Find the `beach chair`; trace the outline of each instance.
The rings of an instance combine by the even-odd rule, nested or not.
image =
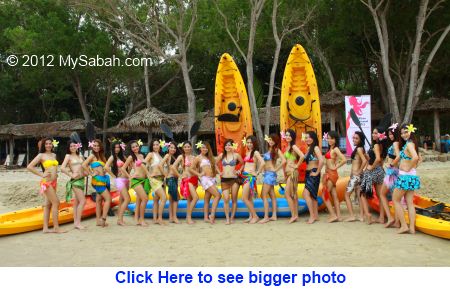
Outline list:
[[[20,167],[22,167],[24,160],[26,156],[26,154],[19,154],[18,157],[17,163],[16,165]]]

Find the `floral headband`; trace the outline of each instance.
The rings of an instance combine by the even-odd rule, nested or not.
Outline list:
[[[398,127],[398,123],[395,123],[393,124],[387,128],[390,129],[393,131],[396,131],[394,130]]]
[[[140,138],[137,142],[138,146],[142,146],[143,144],[142,140]]]
[[[52,143],[53,147],[56,148],[58,147],[59,141],[58,141],[54,139],[53,138]]]
[[[89,148],[93,148],[95,141],[93,140],[88,142],[88,146]]]
[[[267,135],[265,135],[264,138],[264,139],[268,144],[272,139]]]
[[[412,124],[410,124],[406,126],[407,129],[409,133],[413,133],[418,129]]]
[[[196,148],[199,149],[204,146],[202,141],[198,141],[196,144]]]
[[[323,135],[323,140],[327,140],[328,138],[328,132],[325,132]]]

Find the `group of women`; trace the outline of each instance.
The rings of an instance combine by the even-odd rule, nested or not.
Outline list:
[[[173,141],[166,143],[160,140],[153,140],[150,145],[151,151],[145,156],[140,152],[141,142],[133,140],[126,145],[121,140],[112,140],[111,156],[106,160],[103,144],[97,139],[88,143],[92,153],[85,159],[80,155],[81,143],[70,142],[60,171],[70,177],[66,187],[66,200],[70,201],[73,194],[74,225],[76,229],[84,229],[81,218],[85,203],[85,178],[90,176],[95,193],[97,226],[107,227],[107,215],[111,205],[110,178],[114,179],[115,187],[120,196],[117,225],[125,225],[124,214],[130,202],[130,193],[136,196],[135,220],[137,225],[146,226],[145,212],[150,193],[153,193],[153,220],[155,224],[164,224],[163,215],[165,203],[169,200],[169,223],[179,223],[177,216],[178,202],[181,197],[187,200],[186,223],[193,224],[192,213],[199,199],[197,188],[200,183],[204,191],[204,202],[213,204],[204,204],[204,222],[214,223],[219,202],[223,196],[226,224],[234,224],[239,190],[242,186],[242,199],[248,208],[249,216],[244,222],[252,224],[277,221],[277,204],[274,186],[281,182],[285,183],[284,192],[291,214],[288,223],[298,222],[298,193],[299,167],[304,161],[306,165],[305,184],[302,195],[306,202],[309,212],[307,223],[311,224],[318,220],[318,196],[322,197],[329,214],[328,222],[342,221],[336,186],[339,168],[346,164],[346,159],[337,146],[338,134],[332,131],[324,135],[328,143],[328,151],[322,155],[317,134],[313,131],[308,131],[303,138],[307,146],[305,154],[295,143],[297,134],[290,128],[279,135],[274,133],[265,137],[268,152],[260,154],[256,136],[249,136],[242,141],[246,151],[243,158],[237,151],[237,143],[231,140],[225,142],[223,152],[215,158],[208,141],[195,143],[199,155],[194,155],[193,144],[188,141],[178,144]],[[349,216],[345,221],[356,221],[350,196],[354,190],[360,202],[360,219],[373,223],[367,202],[373,198],[373,188],[381,200],[379,221],[387,226],[398,226],[400,234],[408,231],[414,234],[414,220],[407,226],[403,213],[402,197],[405,197],[410,219],[414,219],[413,192],[421,186],[415,171],[418,161],[417,145],[413,125],[398,127],[396,123],[387,130],[387,137],[377,127],[373,130],[371,148],[365,152],[365,138],[363,132],[356,132],[353,137],[354,150],[351,156],[351,174],[345,196]],[[58,161],[53,150],[57,142],[49,138],[40,141],[39,153],[27,167],[30,171],[41,177],[41,193],[45,196],[44,213],[44,232],[63,232],[54,220],[54,230],[49,230],[50,210],[55,220],[58,214],[59,199],[56,194]],[[258,218],[253,201],[260,194],[264,204],[264,218]],[[387,194],[392,191],[397,218],[393,218],[389,210]],[[326,170],[322,178],[322,194],[318,195],[322,167]],[[258,191],[257,179],[261,173],[262,191]],[[43,169],[41,173],[35,168],[39,163]],[[220,176],[220,191],[215,180]],[[278,173],[282,173],[284,178],[278,181]]]

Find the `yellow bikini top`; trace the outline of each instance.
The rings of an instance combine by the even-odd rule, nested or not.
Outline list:
[[[57,166],[59,165],[57,164],[59,164],[57,160],[45,160],[42,164],[42,166],[46,169],[50,167]]]

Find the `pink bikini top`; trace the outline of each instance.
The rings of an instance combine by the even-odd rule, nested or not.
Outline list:
[[[249,157],[251,156],[246,156],[243,160],[245,161],[243,162],[254,163],[254,159],[252,158]]]
[[[188,158],[189,157],[185,157],[184,164],[185,167],[190,167],[192,164],[191,160],[190,162]]]
[[[211,164],[209,160],[210,159],[202,159],[200,163],[200,167],[207,166],[211,166]]]
[[[135,165],[136,167],[140,167],[142,164],[144,162],[139,159],[135,161]]]
[[[116,163],[117,167],[121,168],[124,164],[124,162],[120,160],[116,160],[118,161]]]

